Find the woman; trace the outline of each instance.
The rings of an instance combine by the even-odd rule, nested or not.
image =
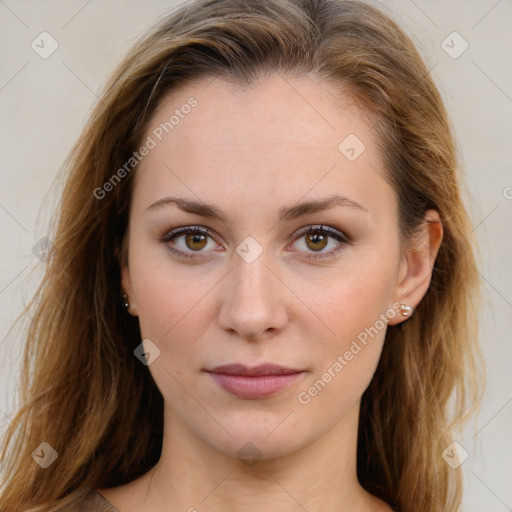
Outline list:
[[[474,318],[477,283],[469,221],[460,196],[453,138],[443,103],[425,65],[407,36],[382,12],[355,0],[203,1],[185,3],[167,17],[133,49],[113,75],[72,155],[46,274],[34,301],[25,357],[23,403],[3,443],[5,479],[0,500],[1,512],[83,510],[159,512],[165,510],[322,510],[434,512],[460,510],[461,472],[445,462],[444,452],[478,394]]]

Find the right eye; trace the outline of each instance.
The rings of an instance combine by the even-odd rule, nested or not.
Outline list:
[[[198,226],[188,226],[175,229],[168,232],[159,240],[166,245],[170,252],[180,257],[188,259],[194,259],[204,257],[203,253],[208,252],[202,250],[208,247],[210,237],[212,249],[220,247],[212,238],[212,232],[206,228]],[[168,245],[170,241],[172,245]]]

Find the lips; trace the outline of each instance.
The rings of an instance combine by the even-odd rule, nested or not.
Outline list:
[[[265,363],[251,368],[241,364],[232,364],[222,365],[206,371],[214,381],[218,385],[225,391],[230,394],[239,398],[250,399],[256,399],[269,397],[290,386],[303,376],[306,371],[282,366],[271,363]]]
[[[278,365],[271,363],[266,363],[252,367],[247,367],[241,364],[229,364],[216,367],[208,371],[215,373],[221,373],[226,375],[249,376],[276,375],[287,375],[295,373],[299,373],[304,370],[295,369]]]

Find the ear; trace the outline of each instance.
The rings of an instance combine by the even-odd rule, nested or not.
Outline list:
[[[138,316],[134,297],[132,284],[128,261],[128,257],[120,257],[118,260],[119,262],[121,278],[121,285],[122,293],[126,296],[128,301],[130,305],[127,309],[128,313],[134,316]],[[122,248],[121,252],[124,250]]]
[[[440,217],[436,210],[428,210],[425,216],[425,220],[418,234],[410,240],[400,263],[394,297],[395,302],[408,305],[414,310],[423,298],[429,287],[431,280],[434,265],[443,237],[443,229]],[[407,319],[399,314],[388,321],[391,326]]]

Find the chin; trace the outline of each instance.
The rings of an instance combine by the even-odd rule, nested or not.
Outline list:
[[[299,449],[310,441],[313,425],[308,429],[305,423],[301,422],[300,426],[291,420],[294,415],[291,408],[282,408],[279,412],[265,413],[260,410],[252,412],[244,411],[223,415],[222,425],[224,429],[220,427],[214,430],[204,431],[204,423],[199,427],[200,431],[195,431],[211,448],[229,457],[237,458],[243,462],[247,459],[252,460],[259,459],[263,460],[281,457],[288,455]],[[310,436],[306,435],[305,427]]]

